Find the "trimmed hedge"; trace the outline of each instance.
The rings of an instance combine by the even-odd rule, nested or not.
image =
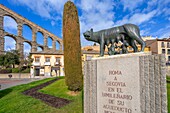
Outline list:
[[[64,5],[63,20],[63,33],[64,51],[64,67],[65,73],[66,85],[67,85],[69,90],[76,91],[78,91],[82,89],[83,85],[83,77],[82,70],[81,53],[80,36],[80,27],[79,23],[78,12],[76,7],[73,2],[69,1]]]
[[[14,73],[19,73],[19,69],[20,68],[9,68],[7,69],[0,69],[0,74]],[[30,68],[26,68],[26,69],[20,71],[22,73],[30,73]]]
[[[30,68],[26,68],[26,69],[21,72],[23,73],[30,73]]]
[[[3,74],[12,73],[12,69],[8,68],[9,69],[0,69],[0,73]]]
[[[19,73],[19,68],[13,68],[12,71],[12,73]]]

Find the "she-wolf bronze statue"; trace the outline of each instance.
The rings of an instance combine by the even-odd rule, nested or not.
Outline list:
[[[86,39],[90,41],[96,42],[100,44],[100,56],[103,56],[104,54],[105,46],[108,46],[110,44],[118,43],[119,39],[116,37],[120,35],[123,36],[124,36],[124,38],[131,47],[132,45],[132,47],[134,51],[134,52],[138,52],[138,49],[135,43],[135,39],[140,45],[141,43],[141,51],[144,51],[145,46],[145,42],[142,39],[140,35],[140,31],[138,27],[139,26],[137,26],[133,24],[124,24],[124,25],[103,30],[97,32],[93,32],[93,29],[92,29],[89,31],[87,31],[84,33],[83,34]]]

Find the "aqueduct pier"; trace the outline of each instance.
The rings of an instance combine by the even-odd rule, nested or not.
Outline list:
[[[4,49],[4,42],[5,44],[4,38],[5,36],[9,36],[13,38],[16,42],[16,48],[19,52],[20,53],[20,57],[23,58],[24,51],[23,44],[25,42],[29,43],[31,47],[31,52],[37,52],[37,47],[43,48],[42,49],[42,51],[45,52],[49,52],[49,51],[53,53],[57,51],[62,51],[63,44],[63,40],[46,30],[34,23],[25,18],[9,9],[4,6],[0,4],[0,54],[3,54],[5,52]],[[3,21],[4,23],[4,16],[8,16],[12,18],[16,21],[17,25],[17,35],[15,35],[5,31],[4,28]],[[32,40],[30,41],[23,37],[23,25],[26,25],[30,27],[32,31]],[[43,40],[44,44],[42,45],[37,43],[36,38],[37,38],[36,34],[37,32],[41,32],[44,38]],[[49,36],[52,40],[52,48],[49,48],[47,44],[47,39]],[[56,50],[56,42],[60,43],[59,44],[59,50]]]

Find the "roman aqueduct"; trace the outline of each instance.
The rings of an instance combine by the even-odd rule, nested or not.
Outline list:
[[[5,36],[9,36],[13,38],[16,42],[16,48],[19,52],[22,58],[24,53],[22,52],[24,51],[23,44],[25,42],[29,43],[31,47],[31,52],[37,52],[37,47],[43,48],[42,49],[43,53],[48,52],[54,53],[58,51],[62,51],[63,43],[62,39],[61,39],[48,31],[39,26],[23,17],[9,9],[4,6],[0,4],[0,54],[3,54],[5,52],[4,49],[4,38]],[[16,21],[17,25],[17,35],[15,35],[11,33],[5,31],[4,28],[3,21],[4,23],[4,16],[8,16],[12,18]],[[23,37],[23,25],[26,25],[30,27],[32,31],[32,40],[30,41]],[[36,38],[37,38],[36,35],[37,32],[41,32],[42,33],[44,38],[43,40],[44,44],[38,44]],[[49,36],[52,40],[52,48],[49,48],[47,45],[47,39]],[[59,50],[56,50],[56,42],[60,43],[59,44]]]

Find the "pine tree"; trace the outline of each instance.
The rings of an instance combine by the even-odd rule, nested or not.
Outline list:
[[[79,91],[82,89],[83,83],[82,67],[81,54],[80,36],[80,27],[79,23],[78,12],[76,7],[73,2],[69,1],[64,5],[63,20],[63,32],[64,50],[64,69],[65,73],[66,85],[67,85],[69,90],[75,91]]]

